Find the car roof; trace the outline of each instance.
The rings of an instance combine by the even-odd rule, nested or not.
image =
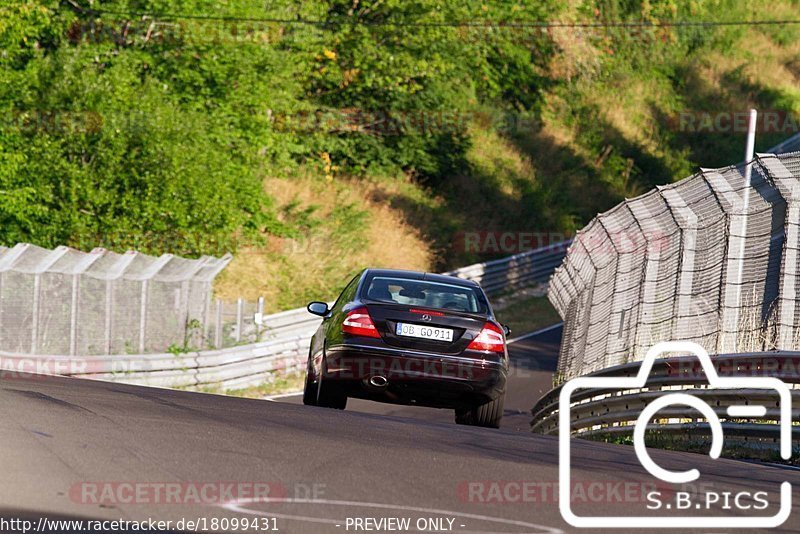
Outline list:
[[[466,287],[480,287],[477,282],[452,276],[439,274],[407,270],[389,269],[379,269],[371,268],[364,271],[364,276],[389,276],[408,279],[430,281],[444,283]]]

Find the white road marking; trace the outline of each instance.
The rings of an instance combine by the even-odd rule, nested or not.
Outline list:
[[[765,463],[756,462],[752,462],[761,465],[766,465],[784,469],[800,471],[800,466],[793,465],[787,464],[783,464],[764,462]]]
[[[263,400],[276,401],[285,398],[293,397],[298,396],[303,394],[303,389],[298,391],[279,394],[267,396],[263,398]]]
[[[561,322],[544,328],[518,337],[507,340],[507,343],[512,343],[538,335],[542,334],[563,326],[563,322]]]
[[[523,534],[537,534],[541,533],[554,534],[565,534],[561,529],[550,527],[528,522],[447,510],[389,504],[321,499],[264,498],[266,499],[243,499],[233,502],[219,505],[229,511],[245,514],[329,524],[340,526],[343,521],[316,517],[282,514],[245,508],[245,505],[254,503],[307,504],[371,508],[395,510],[450,516],[521,527],[539,529],[535,532]]]

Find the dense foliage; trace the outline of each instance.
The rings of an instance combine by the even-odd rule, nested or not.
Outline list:
[[[0,7],[1,88],[0,105],[5,119],[0,135],[0,241],[31,241],[47,246],[68,243],[85,249],[99,244],[194,254],[235,247],[234,239],[256,238],[261,232],[292,233],[276,217],[259,183],[265,169],[289,169],[304,161],[354,173],[408,171],[425,178],[441,178],[461,166],[467,141],[460,124],[417,128],[412,120],[430,121],[438,110],[453,115],[467,110],[479,93],[490,98],[518,92],[519,83],[510,87],[500,71],[476,85],[474,68],[491,74],[496,52],[460,40],[456,28],[432,26],[410,31],[406,24],[446,20],[458,14],[441,11],[434,2],[385,2],[376,11],[347,2],[274,5],[271,13],[238,7],[223,11],[216,3],[199,1],[91,3],[23,0]],[[236,20],[204,20],[138,17],[135,12],[230,16]],[[239,18],[278,16],[309,19],[324,21],[324,25],[247,22]],[[525,60],[516,76],[532,76],[533,65]]]

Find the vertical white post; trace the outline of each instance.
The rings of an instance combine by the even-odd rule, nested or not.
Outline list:
[[[41,278],[39,273],[35,273],[34,278],[33,298],[32,307],[31,340],[31,354],[37,354],[38,350],[39,324],[40,306]]]
[[[255,342],[260,341],[260,336],[262,323],[263,319],[264,303],[264,297],[262,296],[258,298],[258,302],[257,307],[255,319],[256,337]]]
[[[192,318],[190,315],[189,292],[189,280],[183,280],[179,289],[176,288],[175,294],[176,300],[176,312],[179,313],[181,318],[183,342],[186,345],[194,345],[196,335],[193,329],[190,330],[190,326],[189,323]]]
[[[734,327],[738,329],[738,316],[742,306],[742,279],[748,221],[749,202],[751,187],[752,165],[754,154],[754,147],[756,128],[757,114],[757,110],[751,108],[749,116],[745,156],[744,195],[742,209],[742,221],[741,226],[742,236],[739,240],[738,261],[735,286],[736,297],[734,302],[737,307],[735,314],[737,321]],[[733,351],[738,352],[738,332],[734,337]]]
[[[104,330],[105,338],[105,349],[104,354],[109,355],[112,353],[112,332],[113,324],[112,320],[113,302],[113,283],[110,279],[106,281],[106,293]]]
[[[203,304],[203,315],[202,330],[200,334],[200,338],[198,344],[198,348],[203,348],[208,342],[210,334],[209,326],[210,326],[209,318],[212,298],[211,290],[209,288],[206,292]]]
[[[2,350],[4,341],[3,335],[3,331],[4,331],[2,322],[3,312],[2,314],[3,308],[2,304],[3,300],[2,298],[3,292],[3,280],[4,276],[2,271],[0,271],[0,350]]]
[[[78,314],[78,301],[80,277],[78,274],[73,274],[72,279],[72,286],[70,312],[70,344],[69,352],[70,356],[75,356],[77,351],[77,336]]]
[[[243,302],[242,298],[237,298],[237,316],[236,318],[237,330],[235,338],[237,343],[241,342],[242,338],[243,320]]]
[[[141,290],[140,316],[139,343],[139,350],[140,354],[145,353],[146,327],[148,299],[148,290],[149,280],[146,279],[142,281]]]
[[[221,348],[222,330],[222,300],[217,298],[216,303],[216,310],[215,329],[214,344],[217,349]]]
[[[747,230],[749,203],[751,188],[752,164],[753,166],[755,136],[756,130],[757,110],[751,108],[749,117],[745,156],[745,189],[743,203],[743,235],[746,235]],[[740,258],[739,277],[741,278],[744,254],[744,249],[745,239],[741,241],[742,252]]]

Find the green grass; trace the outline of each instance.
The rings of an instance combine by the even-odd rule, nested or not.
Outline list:
[[[272,382],[266,382],[260,385],[241,389],[228,390],[224,393],[230,396],[249,398],[263,398],[269,396],[296,392],[302,390],[304,385],[305,373],[293,373],[285,376],[276,376]]]
[[[293,372],[286,375],[275,375],[272,381],[262,383],[258,385],[245,388],[223,390],[219,385],[205,385],[198,387],[180,387],[174,388],[179,390],[196,391],[209,394],[224,395],[245,398],[263,399],[268,396],[292,393],[302,390],[304,385],[305,373]]]

